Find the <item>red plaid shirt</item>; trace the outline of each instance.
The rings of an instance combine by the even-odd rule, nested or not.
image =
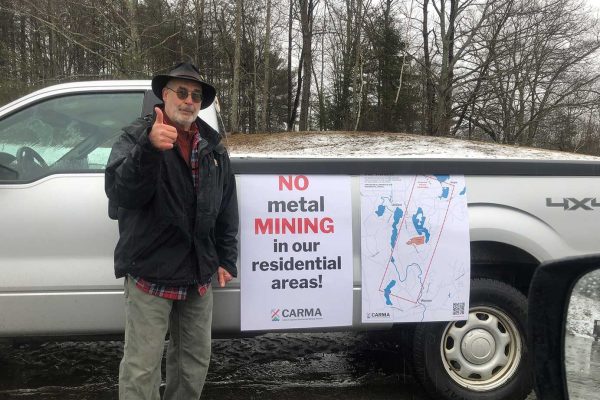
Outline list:
[[[193,177],[194,184],[197,190],[199,176],[198,171],[199,167],[198,146],[200,139],[200,135],[197,125],[193,123],[189,131],[184,131],[177,128],[178,135],[177,140],[177,145],[182,156],[190,168],[190,171]],[[176,286],[172,287],[156,284],[137,277],[130,276],[133,280],[137,288],[146,293],[163,298],[173,300],[186,300],[188,288],[195,285],[187,286]],[[210,285],[210,279],[208,283],[202,284],[196,284],[199,295],[202,296],[206,293]],[[175,126],[164,113],[164,122],[170,125]]]
[[[129,276],[134,282],[137,288],[148,294],[171,300],[186,300],[189,288],[194,286],[180,286],[170,287],[152,283],[140,278]],[[203,284],[197,284],[197,289],[200,296],[205,295],[210,285],[210,282]]]

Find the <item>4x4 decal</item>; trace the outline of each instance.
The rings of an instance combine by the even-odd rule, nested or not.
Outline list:
[[[600,203],[598,202],[596,198],[585,198],[580,200],[575,198],[563,198],[561,202],[555,202],[550,198],[546,198],[546,207],[560,207],[566,210],[572,211],[573,210],[581,209],[590,211],[597,207],[600,207]]]

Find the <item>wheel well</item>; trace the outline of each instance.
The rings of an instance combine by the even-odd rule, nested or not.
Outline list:
[[[536,268],[540,263],[537,259],[530,254],[519,248],[505,243],[486,241],[476,241],[470,243],[471,259],[471,277],[476,278],[493,278],[504,282],[516,288],[526,295],[528,291],[530,281]]]

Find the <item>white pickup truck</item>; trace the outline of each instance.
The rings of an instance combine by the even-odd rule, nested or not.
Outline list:
[[[447,139],[397,134],[335,133],[236,135],[226,139],[236,174],[319,174],[351,176],[354,285],[353,330],[394,328],[408,347],[417,377],[434,398],[459,399],[524,399],[532,389],[530,358],[525,340],[526,298],[532,273],[541,262],[569,256],[597,253],[600,248],[600,236],[593,234],[600,224],[599,176],[600,158]],[[122,283],[113,276],[113,252],[118,233],[116,223],[108,218],[103,169],[120,128],[152,107],[152,98],[144,100],[150,81],[106,81],[65,84],[43,89],[0,108],[0,304],[0,340],[103,338],[122,334],[124,325]],[[361,319],[361,273],[359,175],[464,174],[467,185],[471,264],[471,290],[469,315],[467,321],[408,324],[362,324]],[[240,280],[236,279],[225,289],[215,288],[214,334],[240,335]],[[202,112],[201,117],[218,129],[218,116],[213,105]]]

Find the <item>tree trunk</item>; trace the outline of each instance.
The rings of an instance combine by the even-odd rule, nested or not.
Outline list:
[[[434,87],[432,77],[431,61],[430,57],[429,42],[428,13],[428,6],[429,0],[423,0],[423,17],[422,32],[424,47],[424,71],[423,75],[425,80],[424,84],[425,98],[425,103],[424,107],[425,115],[425,132],[428,136],[433,134],[433,110],[435,102]]]
[[[320,85],[321,89],[319,93],[319,129],[322,131],[326,129],[325,113],[324,90],[324,72],[325,68],[324,61],[324,41],[325,35],[324,32],[321,36],[321,60],[320,81]],[[326,19],[324,19],[323,31],[326,31],[327,25]],[[315,81],[317,80],[315,76]]]
[[[269,92],[270,70],[270,46],[271,24],[271,0],[267,0],[266,20],[265,24],[266,24],[264,59],[264,78],[262,96],[262,100],[261,119],[260,128],[263,132],[268,130],[267,120],[269,100]]]
[[[248,132],[255,133],[257,129],[257,125],[260,121],[258,113],[258,107],[259,103],[258,98],[258,79],[257,58],[255,54],[256,50],[255,42],[253,40],[252,51],[251,56],[248,61],[252,62],[252,80],[251,89],[248,108],[249,124]]]
[[[126,3],[127,11],[127,15],[129,23],[129,28],[130,42],[128,48],[128,55],[125,56],[127,60],[125,64],[125,77],[131,78],[132,77],[140,77],[141,73],[133,71],[138,71],[141,67],[141,43],[137,25],[137,18],[138,0],[128,0]]]
[[[292,132],[295,118],[292,117],[292,87],[293,83],[292,76],[292,43],[293,35],[292,37],[293,19],[293,0],[289,0],[288,35],[287,70],[287,87],[288,91],[287,102],[287,122],[288,120],[287,130]],[[300,81],[297,83],[300,84]]]
[[[354,0],[346,0],[345,46],[345,52],[342,56],[342,71],[343,75],[342,79],[341,100],[341,109],[342,125],[344,130],[352,130],[353,113],[351,100],[352,96],[350,90],[352,83],[352,73],[353,59],[352,55],[353,49],[353,33],[352,28],[354,25]]]
[[[448,20],[446,22],[445,7],[446,0],[440,0],[440,27],[442,39],[442,63],[438,88],[438,102],[436,116],[436,125],[435,134],[441,136],[448,136],[450,132],[452,101],[452,97],[454,74],[453,72],[454,68],[454,42],[456,18],[457,14],[458,0],[450,0],[450,12]]]
[[[294,103],[291,112],[289,123],[289,127],[288,131],[293,130],[297,114],[297,110],[300,97],[303,79],[302,75],[302,71],[303,59],[304,54],[302,51],[300,58],[298,69],[298,75],[297,80],[298,80],[296,93]]]
[[[26,27],[25,29],[27,18],[21,15],[20,20],[20,38],[19,42],[20,62],[21,82],[25,83],[26,85],[31,83],[29,78],[28,69],[29,71],[27,60],[28,60],[27,45],[26,47],[27,42]]]
[[[314,4],[312,0],[300,0],[302,40],[303,45],[302,50],[303,58],[303,62],[302,66],[303,72],[302,93],[300,115],[299,128],[300,131],[306,131],[309,127],[308,121],[310,102],[311,75],[312,67],[312,33],[313,11]]]
[[[239,117],[239,95],[240,73],[241,47],[241,17],[243,0],[236,0],[235,32],[235,50],[233,70],[233,88],[231,98],[230,128],[233,133],[239,131],[239,123],[238,125]]]
[[[357,0],[355,14],[355,25],[357,30],[355,36],[354,56],[355,55],[353,71],[353,97],[354,119],[355,121],[353,131],[357,131],[360,120],[362,92],[362,79],[361,48],[362,4],[362,0]]]
[[[205,0],[196,0],[195,7],[195,11],[196,13],[195,18],[196,32],[195,55],[194,53],[195,63],[199,69],[202,74],[206,77],[206,66],[205,64],[206,56],[203,51],[204,23],[205,4]]]

